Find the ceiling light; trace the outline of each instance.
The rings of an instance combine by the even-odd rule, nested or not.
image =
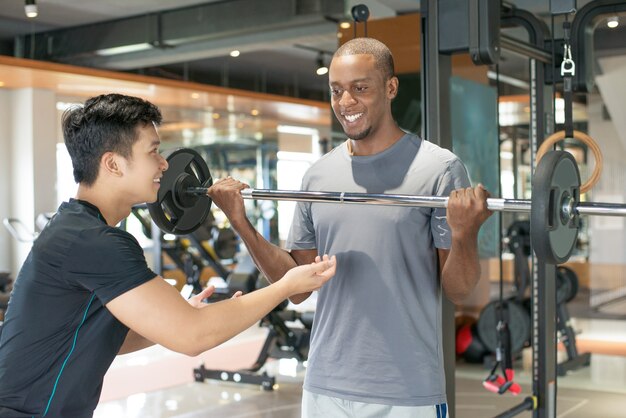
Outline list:
[[[322,76],[320,75],[324,75],[328,73],[328,67],[324,64],[323,57],[323,53],[320,52],[317,59],[317,67],[316,74]]]
[[[24,7],[26,16],[29,18],[34,18],[38,16],[38,9],[35,0],[25,0],[25,5]]]
[[[192,99],[196,99],[200,98],[200,94],[196,92],[192,93],[191,92],[191,97]]]
[[[250,112],[252,116],[256,116],[259,115],[259,110],[255,109],[252,109],[251,112]]]
[[[618,16],[612,16],[607,19],[607,26],[610,28],[616,28],[619,24],[619,20]]]
[[[93,52],[99,56],[109,56],[121,54],[133,53],[151,49],[154,47],[149,43],[141,43],[137,44],[125,45],[115,47],[100,49]]]
[[[238,50],[234,50],[230,52],[230,56],[233,57],[238,57],[240,55],[240,51]]]

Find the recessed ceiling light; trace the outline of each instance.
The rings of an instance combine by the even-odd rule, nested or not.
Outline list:
[[[607,19],[607,26],[610,28],[616,28],[619,24],[619,20],[618,16],[612,16]]]
[[[26,0],[24,8],[26,16],[29,18],[34,18],[38,16],[38,9],[35,0]]]
[[[324,75],[328,73],[328,68],[326,66],[322,66],[318,68],[317,67],[316,74],[319,75]]]
[[[233,57],[238,57],[240,55],[240,51],[238,50],[234,50],[230,52],[230,56]]]
[[[251,113],[252,116],[258,116],[259,114],[259,110],[255,109],[252,109],[250,113]]]

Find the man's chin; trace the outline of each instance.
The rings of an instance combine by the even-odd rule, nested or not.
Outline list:
[[[344,129],[344,134],[349,138],[353,140],[358,141],[366,138],[369,134],[371,130],[370,128],[369,128],[364,131],[355,133],[351,133],[345,130]]]

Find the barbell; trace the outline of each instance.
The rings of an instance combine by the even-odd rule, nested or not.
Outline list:
[[[579,215],[626,216],[626,204],[587,202],[580,202],[580,177],[577,164],[571,154],[563,151],[550,151],[540,160],[533,179],[531,200],[487,198],[487,208],[493,211],[530,213],[531,222],[531,236],[533,247],[538,256],[547,262],[559,264],[567,260],[575,245],[580,224]],[[164,155],[170,167],[164,172],[156,201],[148,205],[150,215],[158,227],[165,232],[180,235],[189,234],[199,227],[209,214],[212,202],[207,192],[213,182],[208,166],[202,157],[195,150],[180,148]],[[382,194],[324,191],[267,190],[250,188],[240,191],[244,199],[312,202],[342,204],[360,204],[439,208],[447,207],[448,197],[436,196],[420,196],[397,194]]]

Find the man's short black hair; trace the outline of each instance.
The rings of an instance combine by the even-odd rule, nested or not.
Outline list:
[[[115,152],[128,159],[132,156],[132,147],[137,139],[137,128],[153,123],[157,125],[161,123],[162,117],[160,110],[153,104],[140,98],[117,94],[107,94],[94,97],[87,100],[82,107],[75,107],[68,110],[62,116],[62,126],[65,143],[73,164],[73,172],[75,181],[89,186],[94,184],[98,175],[101,157],[107,152]]]
[[[333,56],[333,58],[341,56],[368,54],[373,56],[375,60],[376,66],[383,76],[385,81],[394,76],[394,62],[392,54],[388,47],[384,43],[372,38],[361,37],[350,40],[337,49]]]

